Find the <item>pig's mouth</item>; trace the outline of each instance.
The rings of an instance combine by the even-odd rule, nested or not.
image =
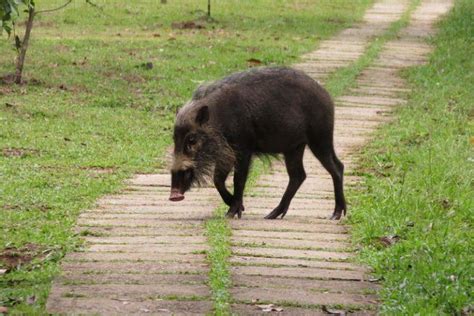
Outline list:
[[[194,169],[186,169],[188,170],[171,171],[171,191],[169,199],[171,201],[180,201],[184,199],[184,193],[190,188],[194,178]]]
[[[178,189],[176,188],[172,188],[170,195],[169,200],[175,202],[182,201],[185,197],[183,193]]]

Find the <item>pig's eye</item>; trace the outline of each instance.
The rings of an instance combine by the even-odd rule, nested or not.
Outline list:
[[[196,144],[196,137],[194,136],[190,136],[188,139],[187,143],[190,145],[192,145]]]

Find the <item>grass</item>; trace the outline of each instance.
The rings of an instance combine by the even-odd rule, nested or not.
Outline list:
[[[347,27],[360,17],[372,0],[345,1],[323,0],[311,2],[296,2],[261,0],[244,3],[232,0],[216,3],[213,8],[214,22],[205,22],[206,30],[180,30],[171,28],[171,22],[201,19],[207,1],[182,0],[161,5],[156,1],[127,1],[104,2],[102,11],[78,1],[64,10],[38,16],[27,58],[26,75],[29,84],[21,86],[0,85],[0,253],[7,247],[19,250],[31,243],[37,253],[33,261],[14,267],[0,279],[0,305],[9,306],[12,313],[44,314],[44,306],[52,279],[58,272],[58,263],[62,256],[79,245],[80,237],[73,233],[72,228],[81,210],[91,207],[98,197],[120,189],[125,178],[136,172],[152,172],[166,165],[160,158],[169,144],[174,110],[189,98],[197,84],[248,67],[248,58],[260,59],[261,65],[290,64],[302,53],[314,48],[318,41],[334,34],[337,30]],[[0,38],[0,74],[12,73],[14,52],[9,41]],[[48,0],[38,4],[39,10],[54,7],[59,1]]]
[[[472,179],[474,178],[472,149],[473,141],[472,107],[474,79],[473,74],[474,62],[472,58],[474,26],[472,19],[474,12],[474,2],[466,0],[458,0],[453,11],[439,25],[440,31],[432,41],[436,48],[427,65],[410,69],[406,74],[413,91],[409,96],[409,103],[398,111],[396,121],[379,131],[374,142],[364,151],[361,163],[366,172],[364,178],[366,188],[351,195],[353,203],[351,221],[354,225],[353,233],[356,243],[364,243],[361,259],[374,267],[376,273],[383,281],[381,313],[393,315],[457,315],[472,313],[474,288],[473,209]],[[387,249],[379,244],[378,237],[396,235],[402,240]]]
[[[207,256],[210,264],[209,283],[212,292],[214,311],[215,315],[230,315],[230,305],[231,297],[228,290],[231,284],[231,280],[228,259],[231,255],[230,242],[231,230],[229,222],[224,217],[227,210],[227,206],[223,205],[216,209],[214,218],[206,222],[206,230],[210,247]]]

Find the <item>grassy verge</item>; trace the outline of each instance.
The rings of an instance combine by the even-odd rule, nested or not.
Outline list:
[[[79,239],[71,230],[80,211],[91,206],[100,195],[119,190],[123,179],[135,172],[150,172],[164,166],[159,159],[169,144],[174,110],[186,100],[199,82],[214,79],[249,66],[249,58],[257,59],[262,65],[291,64],[302,53],[312,49],[320,39],[326,38],[360,18],[372,0],[344,1],[324,0],[308,2],[294,2],[263,0],[249,2],[233,1],[217,2],[213,8],[215,22],[207,22],[201,19],[207,1],[183,0],[162,5],[157,2],[117,0],[106,4],[101,12],[78,1],[66,9],[53,14],[38,16],[26,65],[26,78],[30,84],[22,86],[0,85],[0,250],[2,265],[10,270],[0,278],[0,305],[11,307],[11,312],[42,313],[51,280],[58,271],[58,261],[64,254],[74,248]],[[14,53],[9,42],[0,38],[0,74],[12,73]],[[171,27],[172,23],[188,20],[203,22],[204,29],[181,29]],[[54,7],[60,2],[49,0],[38,4],[39,9]]]
[[[228,259],[231,254],[230,240],[231,232],[230,226],[228,222],[225,218],[225,214],[228,208],[225,204],[216,209],[214,218],[206,222],[206,228],[210,249],[207,256],[210,264],[209,284],[211,288],[214,305],[214,311],[216,315],[230,315],[229,305],[231,300],[230,294],[228,290],[231,284],[231,280]]]
[[[383,300],[382,313],[401,315],[436,315],[445,314],[456,315],[472,313],[474,286],[473,211],[472,179],[474,178],[472,148],[474,79],[472,72],[474,61],[471,56],[474,48],[472,43],[474,4],[467,0],[459,0],[450,14],[440,25],[440,31],[433,41],[436,48],[428,65],[411,69],[406,73],[413,90],[409,97],[409,103],[398,111],[396,121],[380,130],[374,142],[363,153],[362,166],[367,172],[364,176],[366,189],[353,194],[351,198],[353,202],[351,221],[354,225],[353,233],[357,243],[363,243],[362,259],[374,267],[376,273],[382,278],[384,287],[381,294]],[[400,241],[388,248],[382,246],[378,239],[384,236],[398,236]]]

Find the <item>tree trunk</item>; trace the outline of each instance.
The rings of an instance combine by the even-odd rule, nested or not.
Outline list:
[[[211,15],[211,0],[208,0],[208,4],[207,8],[208,10],[207,9],[207,14],[210,19]]]
[[[35,14],[35,9],[31,7],[30,7],[28,11],[28,18],[26,26],[25,34],[22,41],[19,54],[18,54],[16,66],[15,81],[16,84],[21,84],[22,80],[22,75],[25,58],[29,42],[29,40],[31,32],[33,26],[33,22]]]

